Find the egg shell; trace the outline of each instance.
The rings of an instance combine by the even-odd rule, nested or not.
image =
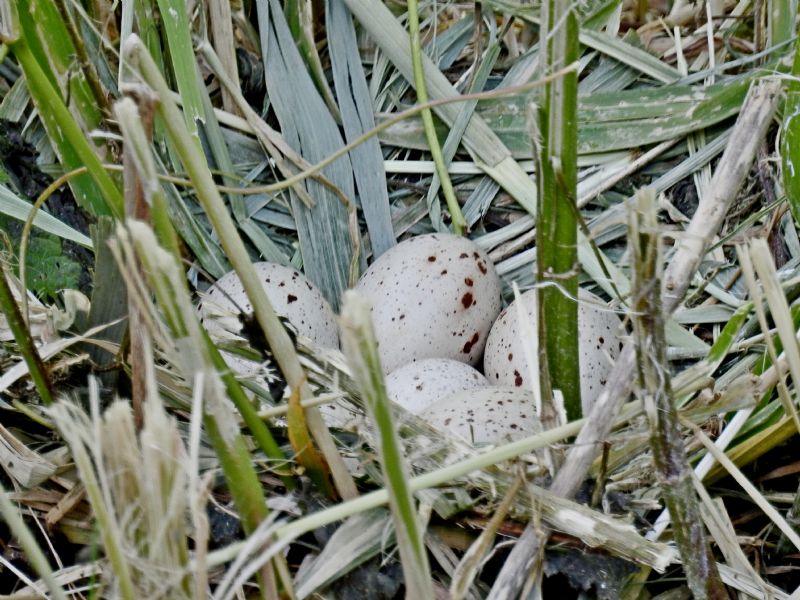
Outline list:
[[[581,394],[583,411],[586,415],[605,385],[613,366],[613,362],[619,355],[622,345],[619,335],[622,331],[620,318],[613,312],[603,309],[604,303],[601,298],[581,288],[579,295],[578,315],[579,337],[579,355],[581,374]],[[515,301],[502,312],[493,326],[488,337],[484,359],[484,373],[492,384],[525,388],[531,388],[530,370],[526,359],[518,308]],[[532,331],[536,331],[537,300],[535,289],[522,294],[520,299],[531,321]],[[530,351],[536,352],[535,339]]]
[[[321,347],[338,348],[338,331],[333,310],[317,288],[300,272],[292,268],[269,262],[256,262],[254,266],[261,280],[265,292],[276,313],[288,319],[301,335],[309,338]],[[240,309],[251,313],[252,307],[237,273],[232,271],[227,273],[208,289],[199,307],[202,323],[213,337],[220,339],[238,339],[241,328],[238,318]],[[224,353],[227,363],[242,376],[254,376],[260,368],[258,363]]]
[[[510,387],[489,387],[458,392],[430,406],[419,415],[433,426],[459,436],[473,444],[495,444],[520,439],[542,431],[541,423],[535,415],[533,391],[525,389]]]
[[[388,398],[414,414],[419,414],[430,405],[460,391],[488,387],[489,383],[481,373],[469,365],[455,360],[434,358],[408,363],[389,374],[386,378],[386,387]]]
[[[384,372],[389,373],[404,364],[426,358],[448,358],[474,365],[479,363],[490,327],[501,308],[501,282],[488,256],[471,241],[462,237],[439,233],[411,237],[383,254],[363,275],[356,288],[371,304],[372,317]]]

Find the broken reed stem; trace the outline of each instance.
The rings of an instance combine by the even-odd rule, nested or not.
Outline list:
[[[130,347],[131,389],[131,401],[137,432],[142,429],[144,422],[144,401],[146,392],[145,373],[146,360],[143,340],[146,330],[141,308],[135,301],[134,292],[128,289],[128,310]],[[130,145],[130,140],[125,140],[125,133],[123,129],[123,180],[125,216],[129,219],[137,219],[151,224],[149,212],[149,193],[150,185],[145,185],[142,179],[149,176],[147,172],[140,171]],[[135,94],[127,92],[136,104],[136,111],[141,123],[146,142],[152,141],[152,133],[157,99],[148,88],[140,85]],[[137,266],[141,272],[141,263],[137,260]]]
[[[634,210],[629,212],[629,240],[633,270],[632,287],[632,313],[638,382],[636,393],[641,400],[650,428],[650,444],[657,476],[665,503],[670,513],[674,538],[681,556],[689,588],[697,599],[724,599],[729,597],[719,575],[700,514],[699,504],[693,487],[692,472],[686,454],[683,437],[673,399],[665,333],[665,318],[661,298],[662,251],[657,221],[655,193],[650,189],[643,189],[636,193]]]

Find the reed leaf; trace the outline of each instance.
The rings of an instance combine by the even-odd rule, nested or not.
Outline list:
[[[342,148],[343,143],[336,124],[314,86],[297,49],[278,2],[271,0],[258,0],[257,4],[267,82],[271,101],[281,126],[282,135],[293,149],[307,161],[314,163]],[[334,308],[338,308],[342,292],[350,287],[358,275],[358,240],[354,239],[349,224],[351,206],[344,206],[340,197],[316,181],[308,181],[303,184],[316,203],[312,208],[306,207],[293,193],[292,198],[292,212],[296,223],[305,273],[317,285]],[[343,156],[323,170],[323,174],[340,190],[349,203],[355,196],[351,163],[347,156]]]
[[[342,0],[326,0],[326,22],[333,79],[346,140],[349,144],[376,125],[365,72],[361,63],[355,29],[352,20],[352,16]],[[396,243],[390,213],[388,190],[381,149],[377,139],[373,137],[351,150],[350,156],[356,187],[370,239],[373,257],[377,258]]]

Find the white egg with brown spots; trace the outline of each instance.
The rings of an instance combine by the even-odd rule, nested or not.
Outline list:
[[[622,345],[619,335],[623,333],[620,319],[615,313],[605,308],[605,303],[597,296],[581,288],[579,295],[578,318],[582,409],[586,415],[605,385]],[[532,331],[537,332],[537,303],[535,289],[525,293],[502,312],[493,326],[488,337],[484,359],[484,373],[492,384],[522,388],[532,388],[530,371],[525,354],[525,346],[517,303],[521,301],[531,323]],[[536,340],[530,340],[530,352],[537,352]]]
[[[338,348],[338,331],[333,310],[320,291],[300,272],[292,268],[269,262],[256,262],[254,266],[260,278],[265,292],[276,313],[286,318],[295,328],[299,334],[309,338],[321,347]],[[252,312],[252,307],[239,277],[234,270],[219,279],[204,295],[199,310],[203,325],[216,340],[233,340],[240,339],[241,324],[239,320],[240,311]],[[256,375],[260,364],[224,353],[227,363],[239,374],[245,376]]]
[[[542,430],[541,424],[535,413],[533,392],[527,389],[510,387],[490,387],[481,389],[461,391],[429,406],[420,416],[433,426],[459,436],[473,445],[496,444],[519,439],[538,433]]]
[[[490,327],[501,308],[501,282],[488,256],[470,240],[462,237],[439,233],[412,237],[384,253],[364,274],[355,289],[369,300],[383,370],[388,373],[406,363],[427,358],[449,358],[472,365],[479,363]]]
[[[409,363],[391,372],[386,378],[386,387],[388,398],[413,414],[419,414],[429,406],[459,391],[488,387],[489,383],[481,373],[467,364],[450,359],[431,358]]]

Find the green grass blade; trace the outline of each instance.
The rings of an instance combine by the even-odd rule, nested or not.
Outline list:
[[[38,210],[32,224],[45,232],[58,236],[63,239],[72,241],[89,249],[93,247],[91,239],[87,236],[77,231],[49,214]],[[5,186],[0,184],[0,213],[24,222],[28,219],[32,204],[20,198]]]
[[[800,224],[800,38],[795,42],[795,51],[792,71],[793,79],[789,79],[786,83],[786,99],[783,126],[781,137],[781,153],[783,185],[795,222]]]
[[[4,265],[0,265],[0,308],[19,348],[20,353],[26,363],[34,385],[44,405],[51,405],[55,399],[55,390],[52,380],[35,344],[27,322],[13,294]],[[19,294],[26,294],[28,290],[19,290]]]
[[[424,108],[421,114],[429,149],[435,165],[437,175],[449,209],[454,233],[462,236],[465,226],[465,222],[452,185],[437,134],[434,127],[432,111],[428,108]],[[408,0],[408,19],[413,78],[419,104],[424,104],[428,102],[427,84],[422,63],[422,57],[420,37],[419,9],[417,0]],[[429,203],[432,220],[435,225],[439,225],[437,215],[440,214],[439,207],[433,203]]]
[[[331,112],[338,120],[339,114],[339,108],[328,85],[328,81],[325,72],[317,47],[314,35],[315,21],[315,9],[321,4],[310,0],[287,0],[284,4],[284,12],[289,28],[306,65],[309,73],[320,95]],[[332,40],[332,32],[328,30],[327,34],[329,45]]]
[[[434,598],[431,576],[418,515],[408,482],[408,470],[393,420],[390,400],[387,395],[383,372],[377,350],[377,344],[370,317],[370,308],[367,301],[356,293],[349,290],[345,296],[342,312],[342,322],[341,335],[343,348],[360,393],[377,433],[376,441],[390,506],[403,569],[407,597],[423,600]]]
[[[744,76],[708,87],[673,84],[648,88],[594,93],[579,97],[578,120],[578,152],[582,155],[629,149],[635,149],[680,137],[708,128],[738,114],[747,92],[756,75],[750,72]],[[518,96],[480,102],[477,112],[516,158],[530,158],[530,145],[525,113],[526,98]],[[392,126],[379,136],[388,144],[421,149],[425,147],[423,128],[420,119],[412,118],[403,122],[401,126]]]
[[[94,215],[110,215],[121,216],[123,204],[121,193],[114,181],[105,170],[93,147],[88,143],[86,135],[63,102],[59,93],[37,61],[24,39],[20,38],[10,45],[24,73],[30,94],[39,109],[39,113],[64,170],[72,170],[86,166],[89,174],[70,179],[70,186],[78,203]]]
[[[157,0],[164,34],[166,38],[174,77],[181,97],[185,119],[190,131],[197,140],[197,126],[196,121],[204,119],[204,113],[200,79],[195,59],[191,37],[191,28],[189,22],[189,12],[185,0]]]
[[[101,105],[96,98],[96,94],[103,94],[102,90],[97,90],[98,84],[95,80],[95,94],[91,90],[83,70],[75,70],[78,52],[72,42],[68,27],[53,0],[21,0],[18,4],[19,20],[23,35],[42,70],[46,72],[49,80],[61,93],[61,97],[68,97],[71,110],[86,133],[101,126],[104,118],[101,109],[108,105],[104,100]],[[102,145],[97,145],[97,150],[101,151]]]

